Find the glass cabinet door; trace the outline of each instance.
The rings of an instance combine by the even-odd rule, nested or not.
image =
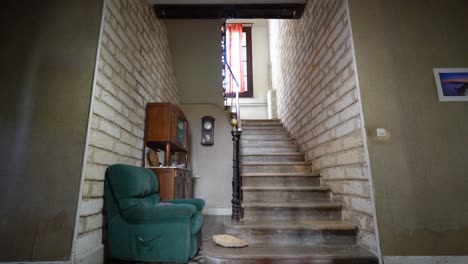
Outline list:
[[[179,118],[178,120],[177,118],[176,131],[176,137],[177,143],[183,146],[185,146],[185,140],[184,138],[185,134],[184,129],[185,131],[185,124],[184,120]]]

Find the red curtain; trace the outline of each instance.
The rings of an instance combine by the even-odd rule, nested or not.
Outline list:
[[[226,35],[227,61],[235,78],[239,84],[239,93],[245,92],[244,73],[243,65],[242,60],[242,41],[243,35],[242,24],[232,23],[226,25]],[[230,73],[228,69],[226,74],[227,78],[227,92],[232,93],[236,92],[237,86]]]

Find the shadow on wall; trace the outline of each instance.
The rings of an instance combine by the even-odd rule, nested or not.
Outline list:
[[[184,104],[181,107],[190,124],[192,136],[190,164],[192,168],[194,176],[200,177],[195,182],[194,193],[196,197],[203,198],[207,203],[203,214],[230,214],[232,193],[231,189],[232,171],[232,149],[231,128],[225,111],[220,107],[213,104]],[[214,127],[214,146],[201,146],[201,118],[204,116],[212,116],[215,118]]]

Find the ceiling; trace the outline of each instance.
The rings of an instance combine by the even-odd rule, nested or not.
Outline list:
[[[301,17],[303,11],[307,0],[219,0],[147,0],[153,6],[157,16],[162,19],[208,19],[231,18],[249,19],[260,18],[296,19]]]

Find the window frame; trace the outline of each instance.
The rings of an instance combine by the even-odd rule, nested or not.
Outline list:
[[[253,96],[253,76],[252,49],[252,28],[243,26],[242,29],[246,36],[247,66],[247,86],[248,90],[239,94],[240,99],[241,98],[252,98]],[[228,93],[225,95],[229,98],[235,98],[235,94],[234,92],[232,93]]]

